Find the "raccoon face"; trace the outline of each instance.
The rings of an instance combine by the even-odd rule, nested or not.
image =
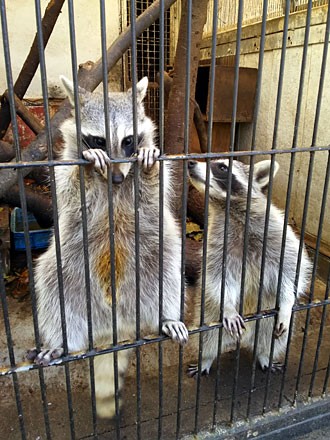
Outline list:
[[[111,158],[128,158],[132,156],[138,148],[144,146],[148,147],[154,145],[154,134],[155,128],[153,122],[145,114],[143,100],[147,92],[148,82],[147,76],[137,83],[136,91],[137,141],[136,146],[134,140],[133,115],[133,102],[132,91],[130,88],[127,92],[119,93],[110,93],[108,102],[109,114],[110,148],[111,154]],[[103,94],[97,93],[91,93],[79,87],[79,96],[81,120],[82,146],[85,149],[95,148],[107,151],[104,103]],[[112,165],[112,175],[113,183],[117,184],[122,183],[132,167],[132,163],[116,163]],[[71,119],[71,124],[63,124],[62,131],[67,142],[67,146],[73,144],[70,153],[74,154],[73,150],[77,150],[76,127]],[[73,83],[64,77],[60,77],[65,88],[72,106],[74,107],[74,98]]]
[[[210,162],[210,172],[209,193],[211,198],[222,200],[226,199],[229,182],[229,159],[221,159]],[[233,161],[230,193],[232,199],[246,199],[248,190],[249,166],[237,161]],[[253,195],[261,194],[262,189],[268,185],[270,174],[270,160],[265,160],[255,164],[254,169],[253,188],[252,186]],[[201,192],[205,193],[206,175],[206,163],[194,161],[188,161],[189,176],[194,186]],[[277,173],[279,166],[275,161],[274,171],[274,175]]]

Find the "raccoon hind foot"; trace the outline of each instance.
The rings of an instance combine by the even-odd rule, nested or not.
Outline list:
[[[199,375],[199,373],[198,364],[190,364],[186,372],[186,373],[188,377],[197,379],[197,378]],[[203,366],[200,375],[202,376],[208,376],[210,371],[210,367],[205,367],[203,370]]]
[[[27,351],[26,358],[30,361],[34,361],[35,364],[43,366],[48,366],[50,362],[51,361],[60,358],[63,354],[64,351],[62,347],[58,347],[60,348],[50,349],[44,349],[39,351],[35,348],[31,349]]]
[[[269,359],[259,359],[259,365],[263,372],[265,372],[269,370],[269,368],[272,373],[282,373],[284,370],[284,365],[282,362],[278,361],[273,361],[271,365],[269,367]]]
[[[184,323],[180,321],[170,320],[164,320],[162,326],[162,332],[181,345],[185,345],[188,341],[188,331]]]

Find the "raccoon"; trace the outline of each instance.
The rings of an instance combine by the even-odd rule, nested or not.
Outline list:
[[[79,92],[83,157],[91,163],[85,167],[85,181],[92,320],[94,345],[113,344],[113,330],[109,217],[108,212],[108,167],[112,169],[114,232],[115,244],[117,332],[119,341],[136,338],[135,216],[134,205],[134,168],[132,163],[111,163],[106,151],[104,107],[103,95],[89,92],[80,87]],[[156,159],[161,155],[154,141],[155,127],[150,118],[145,115],[143,100],[147,91],[148,81],[146,77],[137,83],[137,156],[139,172],[140,314],[141,334],[158,333],[159,323],[159,163]],[[56,180],[67,341],[69,352],[84,350],[88,347],[88,330],[84,273],[83,237],[79,183],[79,167],[63,165],[56,168]],[[48,249],[37,261],[35,276],[39,324],[43,349],[38,353],[35,349],[28,352],[28,358],[43,366],[63,355],[63,346],[55,242],[53,238]],[[180,320],[180,262],[181,245],[180,230],[169,208],[171,195],[169,165],[164,162],[164,241],[163,304],[162,332],[183,345],[188,341],[188,330]],[[112,158],[128,158],[134,154],[132,89],[126,92],[109,94],[109,115]],[[95,357],[95,384],[97,412],[100,417],[112,417],[115,413],[115,396],[113,353]],[[64,122],[61,128],[64,140],[63,160],[77,160],[78,156],[75,120],[73,116]],[[128,365],[129,350],[118,351],[119,388],[123,383],[123,376]],[[73,107],[74,101],[73,83],[64,77],[60,77]]]
[[[237,161],[233,161],[232,170],[231,193],[228,233],[227,260],[224,295],[222,352],[236,348],[236,343],[239,338],[241,346],[253,351],[255,334],[255,322],[244,323],[243,317],[238,314],[240,297],[245,220],[249,173],[249,166]],[[277,324],[275,330],[275,341],[272,365],[270,365],[270,350],[275,318],[267,318],[260,321],[260,330],[257,348],[257,359],[262,369],[281,370],[284,366],[282,357],[286,349],[288,338],[288,333],[295,296],[299,298],[306,290],[310,276],[311,265],[305,249],[303,250],[298,284],[295,290],[296,269],[299,245],[299,240],[289,225],[286,236],[283,270],[281,283]],[[209,229],[207,251],[205,303],[205,322],[208,323],[220,320],[220,311],[225,213],[228,182],[229,160],[218,160],[210,163],[210,183],[209,188],[210,202]],[[271,161],[265,160],[255,164],[253,178],[247,253],[243,315],[256,313],[258,298],[267,198],[262,191],[268,186]],[[271,204],[270,211],[261,308],[265,310],[275,308],[284,218],[281,211]],[[218,330],[211,330],[203,334],[203,349],[201,373],[207,375],[218,352]],[[206,164],[189,160],[188,168],[191,181],[200,192],[205,192],[206,172]],[[188,375],[193,376],[198,373],[197,365],[191,365],[188,370]],[[196,323],[199,319],[200,313],[196,306]],[[275,162],[274,175],[280,166]],[[199,289],[201,289],[201,279],[199,279]]]

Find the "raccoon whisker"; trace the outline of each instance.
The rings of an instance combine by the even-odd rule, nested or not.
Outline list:
[[[90,145],[88,143],[84,137],[82,137],[82,143],[83,143],[86,148],[87,146],[87,149],[91,149]]]

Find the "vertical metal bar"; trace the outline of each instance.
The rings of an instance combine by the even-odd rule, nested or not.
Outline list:
[[[233,98],[233,105],[231,126],[230,149],[233,152],[235,143],[236,123],[237,101],[238,95],[239,73],[240,50],[241,44],[242,25],[243,17],[244,1],[240,0],[238,8],[237,33],[236,42],[235,67]],[[239,370],[240,348],[240,344],[238,340],[237,346],[235,370],[233,388],[230,422],[234,422],[235,414],[237,387]],[[226,204],[226,219],[229,229],[230,215],[230,205],[231,189],[232,173],[233,157],[231,157],[229,161],[229,174]],[[239,313],[242,314],[243,303],[243,299],[241,296],[240,300]],[[225,280],[222,280],[222,284],[221,288],[224,294]],[[226,256],[224,252],[224,266],[226,266],[225,260]]]
[[[216,54],[218,15],[218,8],[219,4],[218,0],[214,0],[213,5],[212,41],[211,60],[209,83],[209,91],[210,89],[209,100],[207,150],[208,154],[211,152],[212,144],[213,117],[214,109],[215,79]],[[210,159],[207,159],[206,168],[205,198],[204,209],[204,220],[203,243],[202,274],[200,326],[204,325],[205,292],[206,286],[206,276],[207,254],[208,232],[209,195],[210,171]],[[195,414],[195,424],[194,431],[196,435],[198,431],[198,424],[200,401],[201,374],[198,374],[197,379],[196,401]],[[199,332],[199,346],[198,371],[201,372],[203,348],[203,333]],[[216,395],[215,397],[214,411],[216,411]],[[217,382],[216,384],[215,392],[217,395]]]
[[[113,194],[112,171],[111,166],[108,169],[108,207],[109,225],[110,257],[111,297],[112,295],[112,317],[113,323],[112,327],[113,333],[113,345],[118,345],[117,326],[117,307],[116,284],[115,248],[114,208],[113,203]],[[108,96],[109,92],[108,82],[106,32],[106,13],[104,0],[100,0],[100,12],[101,34],[102,60],[103,93],[104,105],[106,145],[108,156],[111,157],[111,134],[109,106]],[[116,428],[116,436],[117,440],[120,440],[120,426],[119,411],[120,407],[119,398],[119,385],[118,362],[118,351],[113,352],[114,372],[115,400],[115,410],[116,416],[115,420]]]
[[[1,0],[1,7],[0,11],[1,15],[1,22],[5,65],[9,104],[14,142],[16,161],[21,161],[21,154],[19,142],[19,137],[14,98],[14,89],[12,73],[7,21],[5,0]],[[32,265],[31,248],[30,244],[24,182],[22,173],[17,169],[18,176],[18,180],[23,217],[24,236],[26,244],[29,275],[29,284],[32,292],[34,287],[32,282],[33,272]],[[6,295],[2,267],[2,257],[0,253],[0,281],[1,301],[3,310],[9,358],[12,367],[15,367],[15,358],[13,346],[13,342],[11,333],[8,307],[6,299]],[[20,394],[19,382],[17,374],[13,372],[13,382],[17,409],[20,429],[22,439],[26,439],[26,434],[23,411]],[[33,309],[33,320],[36,342],[40,349],[40,344],[36,313],[37,310]],[[40,381],[42,385],[43,374],[39,375]]]
[[[87,219],[86,204],[85,175],[84,168],[79,165],[79,183],[81,207],[83,240],[84,266],[86,298],[86,300],[88,339],[88,344],[90,351],[93,347],[93,331],[92,324],[91,301],[90,278],[89,256]],[[78,69],[76,46],[75,24],[73,0],[69,0],[68,5],[69,21],[72,73],[74,88],[75,113],[76,129],[76,133],[78,152],[80,158],[82,154],[81,137],[81,121],[77,73]],[[93,358],[90,358],[89,364],[90,370],[91,393],[92,399],[91,403],[92,407],[92,411],[93,429],[96,429],[95,387],[94,380],[94,369]],[[74,431],[72,402],[71,395],[70,396],[69,408],[71,424],[71,432]]]
[[[185,109],[184,132],[184,153],[188,154],[189,135],[190,123],[189,125],[190,115],[190,110],[189,106],[190,102],[190,90],[191,74],[190,70],[191,50],[192,20],[192,0],[187,0],[187,14],[186,45],[187,49],[186,54],[186,72],[185,95]],[[188,193],[188,189],[187,174],[188,170],[187,165],[188,165],[186,159],[182,165],[183,184],[182,193],[181,226],[182,235],[181,248],[181,293],[180,316],[180,320],[184,321],[184,307],[185,285],[185,254],[186,232],[187,201]],[[183,365],[183,349],[180,345],[179,350],[178,381],[177,417],[176,434],[176,439],[180,437],[181,421],[182,387]]]
[[[323,52],[321,69],[319,86],[313,132],[312,141],[312,146],[316,145],[321,107],[325,75],[326,69],[328,50],[330,31],[330,0],[328,1],[328,9]],[[315,153],[311,151],[306,188],[303,215],[302,221],[301,234],[297,266],[297,273],[295,283],[297,286],[299,276],[301,259],[304,246],[304,239],[309,203],[310,191],[311,187],[314,163]],[[307,339],[310,317],[310,309],[307,309],[305,327],[301,355],[298,368],[297,378],[294,396],[294,404],[296,401],[299,388],[305,353],[304,352],[307,343]],[[310,303],[313,299],[313,293],[318,255],[318,248],[315,254],[311,285],[311,295],[309,299]],[[317,247],[319,246],[318,242],[321,237],[317,237]]]
[[[328,151],[328,157],[326,173],[323,192],[321,207],[317,239],[314,262],[312,283],[311,290],[311,294],[313,297],[314,289],[314,282],[316,275],[318,255],[321,241],[322,231],[327,201],[329,183],[330,173],[330,155]],[[313,367],[309,389],[309,397],[312,397],[313,388],[316,374],[317,370],[319,354],[320,350],[325,322],[326,314],[326,306],[323,306],[322,316],[320,325],[319,334]],[[330,282],[330,268],[329,270],[328,281],[328,286]],[[328,299],[328,288],[325,295],[325,299]],[[307,310],[310,312],[310,309]]]
[[[135,221],[135,260],[136,282],[136,340],[140,339],[140,268],[139,259],[140,253],[139,230],[139,172],[138,163],[135,161],[134,168],[134,199]],[[132,47],[131,48],[131,72],[132,76],[133,120],[134,143],[135,149],[138,144],[137,138],[138,134],[137,127],[137,98],[136,94],[137,74],[136,21],[136,7],[135,0],[131,0],[130,18]],[[140,347],[136,347],[136,367],[137,389],[137,439],[141,440],[141,370]]]
[[[164,82],[165,60],[164,50],[165,48],[165,15],[164,0],[160,0],[160,5],[159,22],[160,26],[159,33],[160,35],[159,46],[159,145],[161,156],[164,152]],[[164,263],[163,259],[164,247],[164,173],[164,162],[160,160],[159,187],[159,268],[159,334],[162,335],[163,303],[163,277]],[[158,346],[159,384],[159,399],[158,422],[158,440],[162,438],[163,397],[163,347],[161,341]]]
[[[48,158],[49,160],[53,160],[53,151],[52,136],[51,132],[49,106],[48,95],[47,76],[45,60],[42,26],[42,22],[40,0],[35,0],[36,16],[38,35],[38,46],[40,67],[42,82],[42,89],[44,104],[44,108],[46,131],[47,138]],[[60,245],[59,240],[58,211],[56,193],[56,185],[54,168],[50,166],[49,170],[53,209],[54,215],[54,219],[56,239],[58,246]],[[57,269],[60,273],[60,277],[62,280],[62,274],[61,270],[62,266],[60,250],[57,253]],[[44,410],[48,411],[47,403],[45,401],[44,406]],[[63,285],[61,294],[63,295]]]
[[[298,131],[300,123],[300,119],[302,102],[307,58],[310,29],[312,5],[313,4],[312,0],[309,0],[308,5],[306,19],[306,26],[305,31],[303,52],[301,66],[300,78],[295,121],[292,148],[297,148]],[[292,153],[291,157],[287,189],[287,193],[285,210],[282,243],[282,247],[285,246],[285,240],[290,208],[290,204],[292,189],[294,168],[295,164],[295,153]],[[279,397],[279,407],[281,407],[282,403],[287,365],[290,349],[292,330],[293,332],[293,319],[291,319],[288,334],[288,342],[285,356],[283,372]],[[281,266],[280,271],[283,264],[284,252],[282,250],[283,257],[280,261]]]
[[[252,136],[251,151],[254,151],[256,147],[256,136],[260,102],[262,82],[263,66],[265,46],[266,27],[268,7],[268,0],[264,0],[263,5],[263,9],[261,33],[259,54],[258,67],[258,72],[256,94],[253,121]],[[246,272],[246,263],[249,234],[250,214],[254,164],[254,156],[250,156],[250,163],[247,200],[246,214],[244,236],[242,271],[242,282],[241,289],[244,289],[245,276]],[[257,357],[257,346],[259,337],[260,323],[260,319],[257,319],[255,325],[255,334],[253,352],[252,368],[250,385],[248,397],[247,410],[247,418],[250,418],[252,394],[255,388],[255,380]],[[261,310],[261,296],[259,291],[256,314],[259,314]]]
[[[287,44],[288,28],[290,9],[290,0],[286,0],[285,16],[282,42],[281,57],[279,75],[277,94],[274,127],[272,149],[276,149],[277,144],[278,128],[280,115],[282,94],[284,74],[285,64],[286,48]],[[275,155],[271,155],[271,161],[270,176],[268,188],[267,203],[265,221],[263,244],[263,250],[261,270],[260,281],[260,288],[262,291],[263,286],[265,271],[266,252],[267,246],[269,221],[273,184],[273,176],[275,160]],[[271,368],[269,368],[267,374],[265,391],[263,405],[263,415],[266,411],[266,408],[270,383],[271,372]],[[269,361],[269,366],[272,362],[274,345],[274,334],[272,337]],[[277,314],[274,320],[274,327],[277,322]],[[278,299],[276,299],[276,303],[278,303]],[[277,284],[280,285],[280,280]]]
[[[64,355],[68,353],[64,299],[63,286],[63,281],[61,255],[58,215],[55,174],[53,167],[49,167],[50,182],[52,198],[54,230],[56,256],[57,268],[57,274],[59,290],[60,309],[61,319],[61,325],[63,340]],[[38,45],[40,66],[42,81],[42,89],[44,100],[44,107],[47,142],[48,156],[49,160],[53,160],[52,142],[52,138],[50,124],[50,118],[48,102],[48,96],[47,81],[43,41],[40,2],[36,0],[36,16],[38,32]],[[68,397],[68,406],[71,399],[71,387],[68,367],[66,365],[65,368],[66,381]]]
[[[6,335],[7,345],[9,358],[11,367],[15,368],[16,364],[13,346],[14,346],[11,331],[8,306],[7,302],[5,286],[4,282],[3,269],[2,255],[0,252],[0,293],[1,303],[3,314],[4,324]],[[24,417],[21,398],[18,378],[17,373],[13,373],[12,375],[17,411],[18,419],[21,435],[22,440],[26,440],[27,437],[25,428]],[[2,14],[2,5],[1,3],[1,16]]]

